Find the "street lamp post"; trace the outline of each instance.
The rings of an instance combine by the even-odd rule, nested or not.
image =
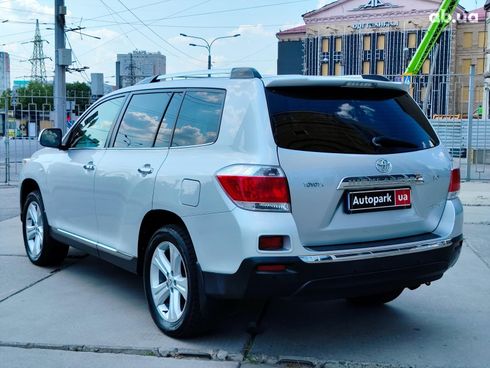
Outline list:
[[[241,35],[239,34],[235,34],[230,36],[226,36],[218,37],[209,42],[204,38],[196,36],[189,35],[182,33],[179,34],[184,37],[197,39],[202,41],[205,43],[204,45],[200,44],[190,43],[189,46],[205,48],[208,52],[208,70],[211,70],[212,66],[212,62],[211,49],[213,45],[217,40],[231,38],[239,37]]]

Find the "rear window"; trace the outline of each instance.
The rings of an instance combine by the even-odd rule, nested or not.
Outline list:
[[[400,90],[333,87],[283,87],[266,89],[267,100],[274,137],[277,145],[283,148],[305,151],[356,154],[375,154],[407,152],[432,148],[440,143],[429,122],[409,95]]]

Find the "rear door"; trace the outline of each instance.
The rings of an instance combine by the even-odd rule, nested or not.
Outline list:
[[[98,166],[95,179],[95,201],[99,234],[99,248],[105,252],[102,257],[116,253],[135,257],[138,241],[139,227],[144,216],[152,207],[154,185],[156,175],[167,156],[173,130],[183,96],[183,92],[161,91],[149,92],[134,94],[129,101],[111,147],[109,148]]]
[[[280,163],[286,174],[290,186],[292,210],[303,244],[308,246],[353,243],[402,237],[432,232],[437,227],[446,201],[449,183],[450,163],[429,123],[413,100],[403,90],[350,87],[286,87],[268,88],[266,92],[274,137],[277,144]]]

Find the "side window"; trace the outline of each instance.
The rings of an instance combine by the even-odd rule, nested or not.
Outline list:
[[[183,97],[183,93],[175,93],[172,98],[165,113],[164,118],[161,123],[155,144],[155,147],[169,147],[177,117],[182,101]]]
[[[186,93],[184,99],[177,122],[172,143],[172,147],[181,146],[187,146],[211,143],[216,141],[220,123],[225,95],[225,91],[191,91]]]
[[[139,148],[152,147],[153,145],[158,128],[166,107],[173,93],[157,93],[137,94],[132,97],[121,123],[114,143],[114,147],[131,148]]]
[[[104,102],[91,111],[87,117],[83,121],[76,125],[70,139],[70,147],[83,148],[95,148],[104,146],[108,135],[112,125],[116,120],[124,101],[124,95]]]

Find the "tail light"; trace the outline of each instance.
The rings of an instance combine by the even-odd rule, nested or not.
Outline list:
[[[461,185],[459,184],[461,183],[460,176],[460,170],[461,169],[457,168],[451,171],[451,173],[449,189],[448,199],[453,199],[457,197],[459,193]]]
[[[234,202],[237,206],[248,210],[259,211],[290,212],[290,198],[287,180],[283,172],[279,167],[251,165],[234,165],[226,168],[217,173],[217,179],[226,193]]]

